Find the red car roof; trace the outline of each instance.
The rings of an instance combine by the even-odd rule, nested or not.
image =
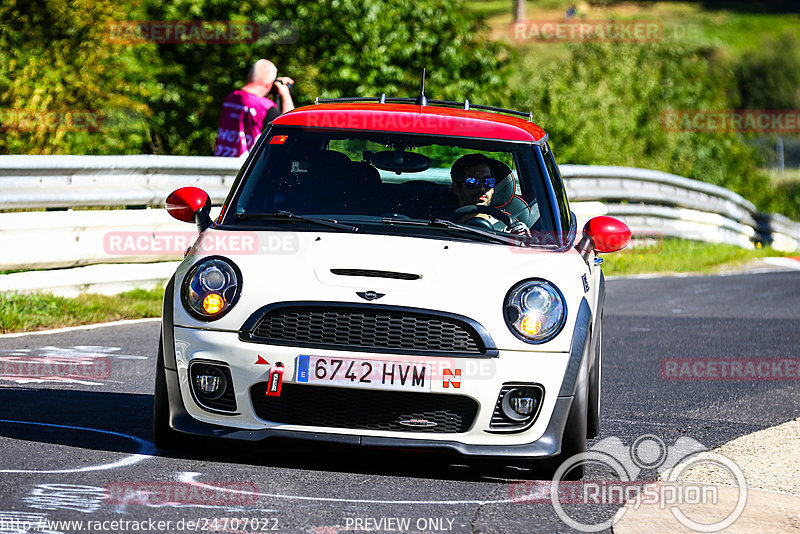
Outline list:
[[[325,103],[298,108],[271,121],[273,125],[315,128],[326,128],[410,133],[531,142],[541,141],[547,135],[539,126],[523,119],[498,113],[468,110],[433,105],[423,106],[407,104],[353,103]]]

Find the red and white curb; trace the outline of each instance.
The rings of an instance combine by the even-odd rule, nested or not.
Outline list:
[[[775,266],[782,267],[794,270],[800,270],[800,257],[768,257],[764,258],[764,262],[770,265]]]

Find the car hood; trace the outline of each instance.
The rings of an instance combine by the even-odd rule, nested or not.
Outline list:
[[[248,235],[258,243],[257,247],[233,247],[230,241],[226,249],[210,245],[231,236],[233,232],[210,229],[204,232],[177,271],[174,298],[174,325],[238,331],[249,317],[261,307],[277,302],[296,301],[341,302],[414,308],[438,311],[465,316],[483,325],[501,350],[569,351],[575,315],[585,294],[582,274],[589,274],[587,265],[574,249],[558,252],[489,243],[414,237],[322,232],[236,232],[237,235]],[[552,341],[539,345],[532,345],[519,340],[508,330],[502,313],[507,292],[517,283],[528,278],[542,278],[555,284],[565,297],[568,315],[565,328]],[[228,314],[216,321],[202,323],[188,315],[180,301],[180,287],[187,272],[194,264],[209,256],[223,256],[237,265],[242,273],[240,299]],[[382,295],[374,300],[367,300],[360,295],[370,291]]]

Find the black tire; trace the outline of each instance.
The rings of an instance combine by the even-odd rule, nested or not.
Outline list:
[[[172,450],[181,448],[185,444],[186,438],[174,430],[169,425],[169,400],[166,381],[166,374],[164,366],[163,343],[163,339],[160,339],[158,353],[154,392],[153,433],[153,443],[158,449],[167,450]]]
[[[577,381],[576,391],[571,404],[562,438],[560,455],[533,462],[533,478],[540,480],[552,480],[556,472],[563,462],[575,455],[585,453],[587,449],[588,399],[588,370],[584,367],[581,371]],[[580,463],[562,476],[562,480],[581,480],[585,473],[585,463]],[[587,346],[586,351],[590,350],[587,339]],[[588,358],[588,354],[584,354],[582,358]]]
[[[589,389],[587,411],[587,438],[593,438],[599,435],[600,431],[600,423],[601,419],[600,415],[602,386],[602,327],[597,330],[597,337],[595,347],[595,352],[594,363],[591,368],[589,374]]]
[[[577,454],[585,453],[587,449],[586,444],[586,400],[584,395],[582,401],[577,397],[573,399],[562,441],[562,452],[557,456],[534,462],[533,467],[533,478],[541,480],[552,480],[556,472],[564,461]],[[585,464],[581,463],[563,475],[562,480],[581,480],[585,473]]]

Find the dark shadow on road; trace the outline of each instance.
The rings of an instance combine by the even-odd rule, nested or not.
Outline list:
[[[152,395],[68,390],[8,388],[0,390],[0,419],[36,424],[0,422],[0,436],[14,439],[95,450],[132,454],[144,452],[140,443],[125,436],[131,436],[147,442],[152,442]],[[226,441],[212,443],[196,439],[196,449],[189,451],[156,451],[159,456],[293,469],[464,481],[505,481],[523,479],[530,473],[520,468],[486,460],[466,459],[454,453],[405,450],[373,450],[352,446],[334,445],[279,438],[274,438],[261,443],[245,443]]]

